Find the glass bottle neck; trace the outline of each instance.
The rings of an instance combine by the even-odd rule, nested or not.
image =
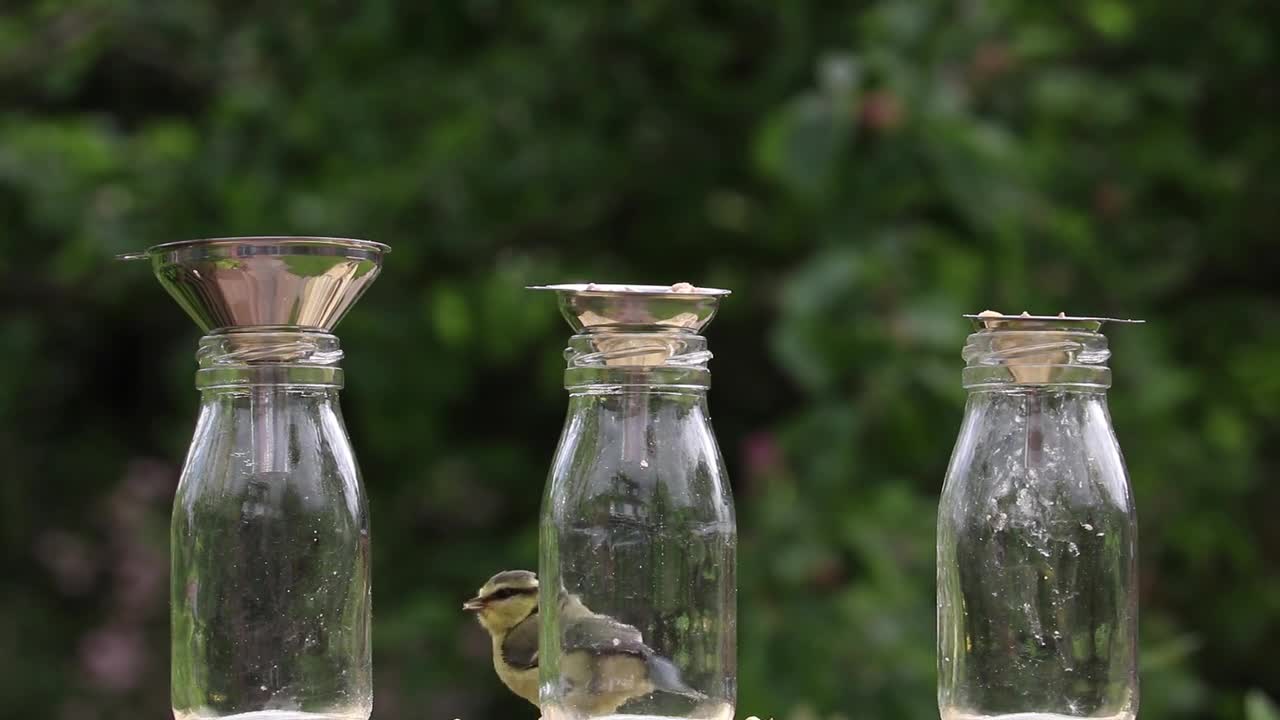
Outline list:
[[[1104,393],[1111,383],[1111,372],[1106,363],[1110,356],[1106,337],[1097,332],[1083,331],[1007,330],[985,330],[969,335],[962,354],[967,364],[963,371],[963,386],[970,392],[1073,392]]]
[[[710,373],[707,366],[713,354],[706,349],[706,338],[688,331],[659,330],[648,332],[589,332],[572,337],[565,351],[566,362],[565,385],[572,395],[589,394],[608,394],[645,391],[704,394],[710,383]]]
[[[343,356],[336,336],[321,331],[290,328],[275,329],[265,328],[212,333],[202,338],[196,355],[199,366],[196,378],[196,386],[205,392],[268,386],[284,386],[336,391],[343,386],[343,372],[339,364]]]

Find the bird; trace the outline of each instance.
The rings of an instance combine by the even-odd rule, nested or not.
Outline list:
[[[578,597],[562,589],[559,595],[561,630],[560,674],[565,692],[557,702],[590,714],[610,714],[631,700],[660,691],[699,701],[706,697],[684,683],[676,665],[644,644],[641,631],[606,615],[593,612]],[[539,707],[539,583],[535,572],[511,569],[492,576],[462,608],[473,613],[491,637],[494,669],[502,682],[516,695]]]

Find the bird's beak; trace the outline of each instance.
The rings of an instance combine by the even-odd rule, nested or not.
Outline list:
[[[486,607],[486,603],[481,597],[475,597],[469,600],[467,600],[462,606],[462,610],[470,612],[477,612],[484,609]]]

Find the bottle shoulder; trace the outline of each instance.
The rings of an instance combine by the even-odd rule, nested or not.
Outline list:
[[[944,482],[942,504],[968,508],[1002,502],[1007,499],[1031,498],[1050,507],[1057,505],[1068,508],[1106,507],[1131,513],[1132,502],[1129,478],[1104,400],[1099,396],[1038,398],[1006,398],[969,404]]]

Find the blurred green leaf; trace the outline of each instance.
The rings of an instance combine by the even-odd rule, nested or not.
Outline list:
[[[1265,694],[1255,689],[1247,693],[1245,697],[1245,720],[1280,720],[1280,708]]]
[[[555,281],[695,282],[734,289],[710,330],[715,428],[734,480],[741,528],[740,708],[777,717],[914,719],[935,713],[933,525],[937,494],[966,400],[958,381],[967,312],[989,309],[1112,314],[1151,321],[1110,333],[1114,387],[1108,397],[1141,515],[1143,716],[1171,720],[1240,714],[1280,695],[1275,468],[1280,467],[1280,302],[1275,294],[1280,197],[1279,3],[1174,3],[879,0],[857,3],[366,2],[244,5],[194,0],[16,0],[0,14],[0,447],[7,472],[0,487],[7,575],[0,599],[0,693],[15,716],[107,719],[168,714],[166,591],[146,591],[137,574],[163,555],[169,498],[130,495],[148,466],[171,488],[195,423],[195,329],[141,264],[114,264],[112,254],[188,237],[290,233],[366,237],[393,245],[384,273],[343,322],[344,412],[372,502],[377,717],[533,717],[492,675],[485,636],[456,608],[492,571],[534,561],[542,486],[565,412],[562,351],[569,331],[551,300],[521,287]],[[135,673],[114,686],[90,672],[88,637],[119,628],[143,643]],[[69,533],[83,555],[50,552]]]

